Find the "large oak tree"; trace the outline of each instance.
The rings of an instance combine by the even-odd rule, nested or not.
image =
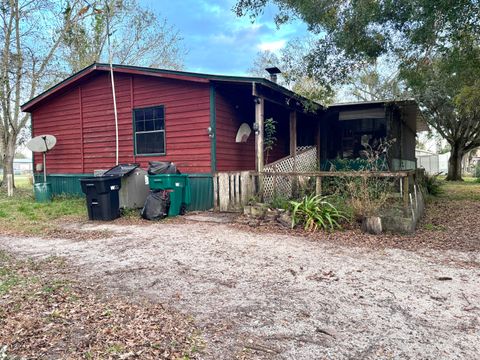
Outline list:
[[[310,53],[303,58],[304,66],[310,75],[328,87],[347,82],[352,73],[384,56],[396,57],[401,71],[400,75],[407,83],[427,113],[429,124],[442,134],[452,147],[448,180],[460,180],[461,176],[458,160],[468,148],[478,146],[476,139],[477,133],[473,126],[477,113],[475,96],[475,77],[457,76],[447,72],[441,63],[455,64],[459,59],[457,54],[469,54],[468,58],[460,61],[469,67],[465,72],[472,72],[479,65],[478,53],[480,34],[480,4],[478,0],[282,0],[239,0],[234,9],[239,16],[250,15],[253,19],[260,14],[268,3],[276,4],[279,10],[275,18],[278,26],[294,18],[299,18],[307,24],[310,31],[318,36],[318,40]],[[440,112],[437,105],[442,102],[449,104],[449,115],[447,120],[444,112]],[[442,89],[438,88],[446,76],[457,83]],[[437,101],[431,101],[434,93]]]

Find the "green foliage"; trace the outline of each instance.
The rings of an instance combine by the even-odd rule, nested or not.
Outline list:
[[[423,182],[425,189],[428,194],[433,196],[437,196],[443,193],[442,185],[442,181],[440,180],[439,175],[431,175],[425,174],[425,176]]]
[[[351,71],[363,63],[370,63],[382,56],[393,54],[404,63],[421,61],[426,56],[442,51],[460,38],[471,36],[479,38],[478,16],[480,9],[480,3],[475,0],[452,1],[448,0],[405,0],[359,1],[303,0],[238,0],[234,10],[238,16],[248,15],[254,19],[261,14],[268,3],[275,3],[279,9],[274,19],[279,26],[286,23],[293,17],[299,18],[305,22],[313,34],[322,35],[306,58],[311,72],[328,84],[331,79],[340,80],[351,75]]]
[[[328,171],[358,171],[364,169],[368,167],[368,160],[359,158],[357,159],[344,159],[337,157],[338,158],[328,161]]]
[[[284,197],[276,195],[275,195],[271,201],[270,200],[269,206],[274,209],[282,209],[289,210],[290,206],[290,204],[289,200]]]
[[[428,123],[448,141],[452,149],[448,180],[461,180],[461,158],[467,152],[480,145],[480,28],[479,24],[480,4],[479,0],[391,0],[377,1],[285,0],[238,0],[234,9],[238,16],[250,15],[253,19],[260,15],[268,3],[276,3],[278,10],[275,19],[277,26],[286,23],[293,17],[302,19],[317,38],[306,53],[299,58],[294,51],[289,54],[292,69],[298,68],[297,72],[314,79],[316,83],[328,89],[334,89],[337,85],[353,84],[360,79],[360,91],[353,91],[358,98],[371,99],[378,95],[392,97],[406,89],[420,104]],[[388,73],[398,72],[398,79],[380,81],[376,73],[370,71],[359,78],[359,69],[368,69],[383,59],[388,59]],[[381,84],[390,84],[383,90]]]
[[[292,208],[292,228],[299,224],[303,225],[305,230],[310,231],[316,231],[319,229],[328,229],[332,230],[336,228],[341,228],[339,221],[346,217],[336,209],[331,203],[326,200],[326,198],[318,195],[308,195],[299,201],[289,201]]]
[[[265,162],[268,163],[268,159],[271,151],[274,147],[277,141],[276,134],[276,127],[277,123],[273,118],[269,118],[264,120],[264,146],[265,158]]]

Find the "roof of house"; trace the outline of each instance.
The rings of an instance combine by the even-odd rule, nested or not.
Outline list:
[[[112,64],[113,71],[117,73],[123,73],[143,75],[183,80],[190,81],[207,83],[211,81],[231,83],[257,83],[289,97],[294,97],[303,100],[308,100],[294,92],[274,82],[264,78],[256,77],[236,76],[220,75],[200,73],[144,67],[116,64]],[[110,71],[110,65],[102,63],[95,63],[83,69],[60,82],[20,106],[23,112],[29,112],[33,107],[59,91],[76,83],[86,76],[94,72],[103,71]]]
[[[404,110],[407,116],[408,116],[415,120],[416,130],[417,132],[429,130],[428,125],[415,99],[404,99],[402,100],[377,100],[369,101],[349,102],[332,104],[327,108],[338,110],[346,110],[354,108],[361,108],[370,107],[374,106],[379,107],[390,105],[396,106]]]

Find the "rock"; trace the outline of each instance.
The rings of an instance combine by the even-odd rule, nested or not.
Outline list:
[[[251,206],[250,213],[251,216],[255,217],[260,218],[264,217],[267,209],[265,205],[266,204],[258,204]]]
[[[245,205],[243,208],[243,214],[246,215],[251,215],[251,210],[252,206],[250,205]]]
[[[368,217],[365,217],[362,222],[362,231],[367,232],[365,233],[375,234],[377,235],[382,233],[382,221],[380,217],[372,216]]]
[[[260,221],[258,220],[250,220],[248,223],[249,226],[252,227],[258,227],[260,225]]]
[[[277,219],[279,215],[277,211],[276,210],[272,210],[268,209],[267,210],[264,217],[265,220],[271,222],[275,222]]]
[[[292,224],[292,219],[290,215],[286,212],[285,212],[281,214],[280,215],[277,219],[277,222],[283,226],[289,228],[291,228]]]

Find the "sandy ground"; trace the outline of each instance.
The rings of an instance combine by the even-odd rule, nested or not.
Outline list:
[[[166,223],[143,226],[96,224],[76,224],[76,229],[87,231],[110,230],[116,235],[103,239],[53,239],[0,237],[0,248],[24,256],[34,257],[65,256],[79,271],[79,276],[97,279],[115,292],[154,299],[193,316],[204,335],[205,347],[199,358],[212,359],[252,358],[285,359],[359,358],[432,359],[478,359],[480,352],[480,268],[471,265],[480,262],[480,252],[439,251],[429,250],[414,252],[396,249],[378,250],[342,246],[285,235],[249,233],[226,224],[189,221],[185,224]]]

